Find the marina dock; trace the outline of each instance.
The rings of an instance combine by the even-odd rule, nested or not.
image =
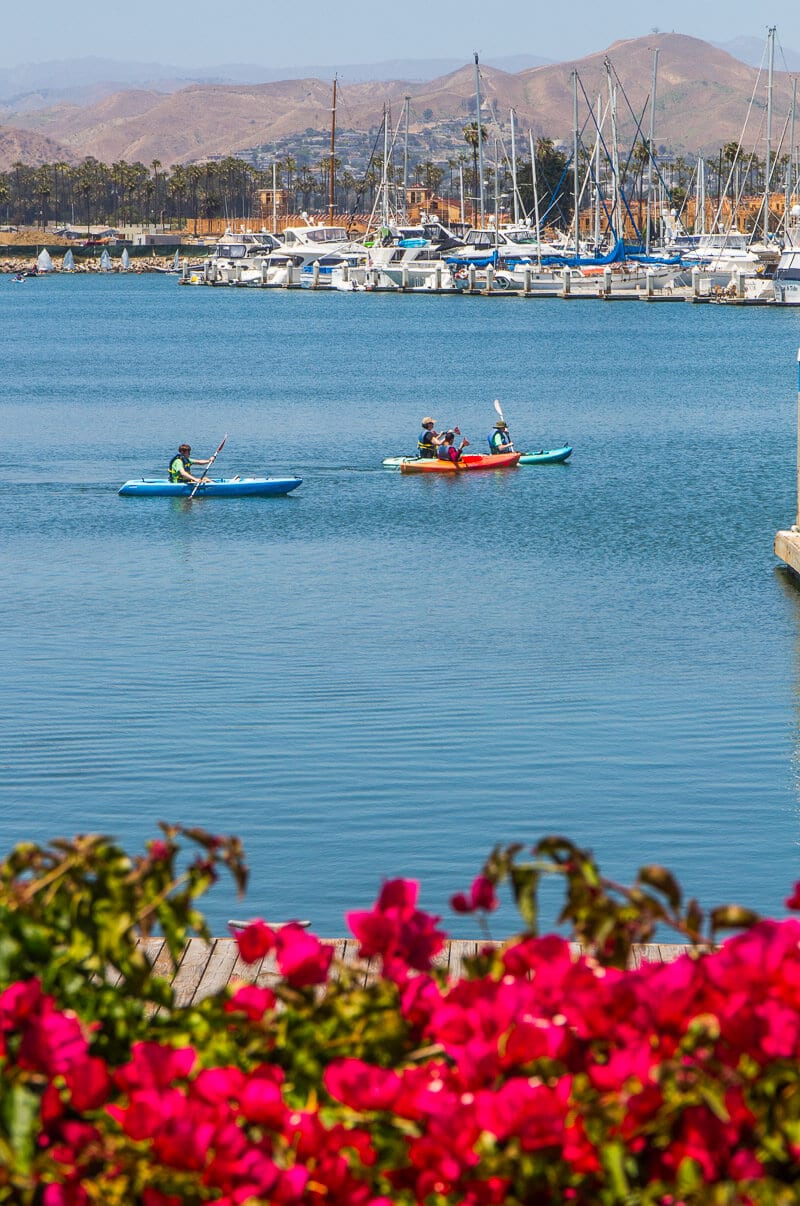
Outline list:
[[[800,348],[797,354],[798,385],[797,406],[797,474],[796,497],[796,516],[795,521],[789,529],[779,530],[776,534],[773,547],[775,556],[782,560],[800,582]]]
[[[163,939],[157,938],[142,940],[141,945],[146,952],[157,974],[172,979],[176,1005],[183,1007],[194,1004],[224,989],[228,984],[238,981],[265,987],[276,983],[280,978],[273,954],[251,964],[245,963],[239,955],[236,939],[229,937],[218,937],[207,943],[199,938],[190,939],[183,951],[177,966],[173,965]],[[476,939],[464,940],[451,939],[435,962],[455,979],[462,975],[465,960],[487,946],[500,946],[501,942]],[[335,949],[335,959],[362,974],[364,983],[375,977],[379,964],[378,960],[361,961],[358,956],[358,941],[352,938],[320,939]],[[691,948],[681,944],[641,944],[633,947],[631,967],[635,968],[644,963],[671,963]],[[577,953],[582,948],[573,942],[570,947]]]

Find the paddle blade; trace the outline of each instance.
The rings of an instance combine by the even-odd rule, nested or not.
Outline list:
[[[495,398],[494,403],[494,407],[501,421],[505,421],[502,409],[499,400]]]

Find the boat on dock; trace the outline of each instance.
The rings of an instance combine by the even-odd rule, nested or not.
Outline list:
[[[197,498],[220,497],[227,498],[283,496],[289,493],[301,485],[302,479],[294,477],[281,478],[257,478],[223,479],[198,485],[197,489],[190,483],[171,482],[160,479],[136,479],[125,482],[118,492],[119,496],[136,497],[152,497]]]

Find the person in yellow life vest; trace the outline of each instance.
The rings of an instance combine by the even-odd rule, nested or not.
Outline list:
[[[191,446],[187,444],[181,444],[176,455],[172,459],[169,466],[169,482],[195,484],[209,479],[195,477],[190,469],[194,465],[204,466],[210,464],[210,459],[200,459],[190,458]]]

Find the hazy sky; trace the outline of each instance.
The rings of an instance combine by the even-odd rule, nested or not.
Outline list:
[[[55,0],[40,0],[33,10],[22,4],[4,5],[0,66],[9,67],[55,59],[95,56],[197,67],[225,63],[255,63],[267,66],[374,62],[399,58],[470,57],[473,49],[488,57],[528,52],[561,61],[603,49],[617,39],[644,36],[655,28],[722,42],[741,36],[765,38],[768,23],[776,25],[778,42],[788,49],[800,50],[800,4],[795,0],[769,0],[763,9],[751,0],[671,0],[657,4],[644,0],[575,0],[571,3],[543,3],[539,0],[507,0],[502,6],[476,0],[432,0],[427,5],[376,4],[374,0],[347,0],[342,4],[311,0],[295,4],[260,4],[253,0],[230,0],[223,5],[202,0],[139,0],[136,4],[109,5],[106,0],[77,0],[69,6]]]

